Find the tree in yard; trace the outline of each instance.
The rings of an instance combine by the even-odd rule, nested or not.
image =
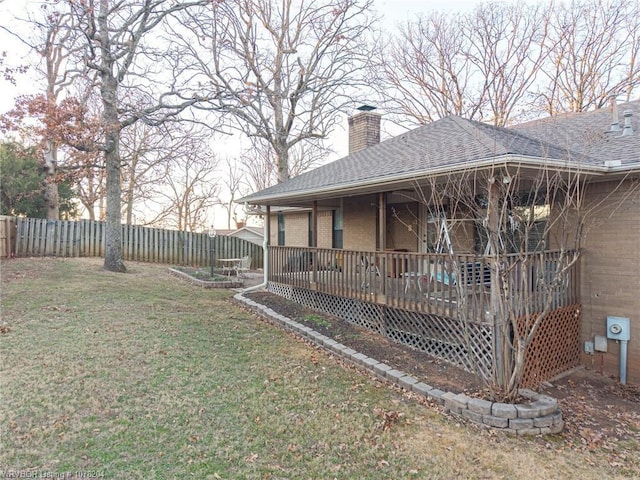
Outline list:
[[[87,67],[96,72],[100,92],[102,141],[95,147],[104,153],[106,176],[106,243],[104,268],[111,271],[122,272],[126,271],[122,256],[121,239],[121,171],[120,138],[123,130],[139,121],[152,125],[161,124],[202,99],[178,89],[177,82],[176,59],[171,56],[171,48],[163,45],[159,33],[162,25],[166,25],[179,12],[197,6],[208,5],[210,1],[134,0],[123,2],[115,2],[111,0],[86,0],[79,2],[68,0],[65,2],[74,18],[75,34],[82,40],[77,43],[82,47],[84,60]],[[160,85],[168,85],[166,91],[162,91]]]
[[[238,205],[234,202],[238,197],[242,195],[243,189],[245,185],[243,172],[240,165],[236,162],[228,158],[226,159],[220,186],[225,190],[218,194],[217,202],[225,208],[227,215],[227,229],[231,229],[231,220],[233,218],[237,226],[238,220],[238,215],[237,211]]]
[[[180,139],[179,147],[174,150],[175,156],[167,159],[159,165],[162,170],[163,183],[156,185],[151,199],[160,207],[160,212],[152,219],[148,223],[161,225],[182,231],[198,232],[206,230],[210,222],[209,217],[216,201],[219,186],[217,177],[219,173],[217,171],[218,164],[217,160],[211,151],[201,148],[203,144],[196,136],[186,136]]]
[[[638,201],[640,183],[624,177],[607,196],[592,201],[587,195],[589,179],[577,165],[564,171],[544,166],[535,171],[513,166],[496,166],[483,170],[479,169],[456,175],[445,175],[417,188],[420,199],[436,224],[436,232],[446,221],[448,227],[475,237],[476,257],[461,255],[462,246],[456,244],[454,232],[452,243],[441,251],[448,278],[455,279],[452,286],[456,292],[456,313],[469,333],[470,322],[478,322],[470,316],[480,311],[471,304],[489,287],[489,297],[485,317],[492,325],[492,370],[490,374],[478,368],[478,372],[496,400],[512,402],[517,399],[527,364],[527,353],[541,325],[551,320],[551,313],[556,309],[560,298],[570,298],[575,279],[575,268],[582,254],[581,246],[591,228],[595,228],[605,206],[623,183],[630,182],[631,188],[625,188],[625,198],[636,198],[630,204]],[[473,356],[476,346],[467,339],[469,356]],[[490,286],[486,284],[485,267],[490,274]],[[544,254],[551,249],[554,254]]]
[[[104,160],[100,152],[95,151],[85,152],[73,151],[69,153],[72,157],[68,164],[78,172],[73,178],[74,184],[74,189],[78,198],[82,204],[90,220],[104,220],[106,216],[105,212],[106,210],[105,202],[106,194],[105,190],[106,182],[106,171],[104,167]]]
[[[74,70],[73,57],[76,52],[72,35],[71,15],[61,13],[52,8],[53,4],[45,3],[39,11],[39,17],[27,20],[34,33],[31,39],[21,36],[6,27],[2,27],[36,54],[39,62],[35,69],[42,77],[44,81],[43,93],[34,95],[19,97],[15,109],[6,115],[3,122],[5,129],[28,131],[28,136],[37,146],[36,150],[45,175],[45,187],[44,198],[47,208],[46,218],[55,220],[59,218],[59,201],[58,184],[63,177],[58,171],[59,145],[68,137],[74,134],[67,129],[74,128],[69,123],[69,117],[75,115],[72,99],[64,99],[67,90],[79,72]],[[36,119],[36,127],[23,128],[24,120],[29,117]]]
[[[594,0],[577,0],[569,3],[551,3],[544,5],[511,4],[492,2],[482,4],[469,13],[452,15],[435,12],[406,23],[397,35],[391,35],[378,53],[371,72],[373,84],[387,109],[399,123],[425,124],[451,114],[504,126],[517,120],[564,112],[578,112],[602,107],[612,94],[630,99],[640,83],[640,4],[636,2],[622,2]]]
[[[547,35],[548,7],[493,3],[479,5],[472,13],[451,15],[436,12],[406,23],[397,36],[393,36],[379,52],[372,71],[378,90],[389,110],[397,116],[408,116],[415,122],[422,124],[453,114],[472,119],[484,119],[501,126],[507,123],[535,81],[547,53],[542,43]]]
[[[548,54],[544,46],[547,38],[549,6],[538,5],[486,3],[479,5],[468,19],[463,30],[469,49],[467,53],[470,62],[477,74],[476,78],[481,79],[479,100],[486,99],[487,107],[483,120],[499,126],[508,125],[518,106],[522,107],[527,94],[534,83]]]
[[[243,185],[246,191],[259,191],[277,183],[277,166],[271,146],[264,142],[256,141],[253,148],[242,153],[240,160]],[[298,144],[292,147],[289,152],[289,174],[294,177],[325,162],[331,152],[318,143],[308,142]]]
[[[366,44],[373,24],[370,14],[371,0],[285,0],[279,3],[263,0],[235,0],[211,3],[207,8],[185,12],[182,23],[192,26],[197,33],[197,41],[176,29],[174,35],[182,44],[182,61],[192,72],[204,95],[212,98],[219,109],[229,114],[228,125],[269,146],[276,160],[278,181],[286,180],[291,175],[290,152],[298,144],[325,138],[332,130],[338,118],[338,113],[354,101],[350,93],[365,83],[365,66],[372,49]]]
[[[34,148],[26,148],[14,143],[2,143],[0,147],[0,214],[14,216],[18,215],[36,218],[47,218],[48,207],[46,199],[47,187],[47,177],[39,160]],[[61,216],[68,218],[76,216],[76,207],[73,201],[74,194],[68,181],[62,181],[58,180],[60,197],[59,202]]]
[[[122,137],[123,211],[127,224],[140,223],[151,225],[169,225],[174,228],[195,231],[206,223],[206,214],[216,198],[212,197],[218,192],[220,181],[217,169],[218,163],[211,151],[210,142],[210,132],[205,128],[178,122],[171,122],[155,127],[139,123],[124,131]]]
[[[138,220],[145,217],[142,211],[153,200],[154,192],[160,187],[166,183],[166,171],[165,164],[175,162],[189,148],[184,148],[185,143],[191,146],[193,142],[189,131],[178,124],[165,125],[154,127],[138,122],[122,132],[121,141],[123,209],[126,224],[133,224],[134,215]]]
[[[580,112],[605,106],[610,96],[615,95],[630,100],[632,93],[640,84],[640,2],[620,2],[609,0],[579,0],[568,4],[558,4],[554,6],[548,40],[549,55],[543,69],[545,80],[539,94],[539,102],[544,111],[550,115],[562,112]]]
[[[20,66],[16,67],[7,65],[6,59],[7,55],[6,51],[2,51],[0,54],[0,73],[4,79],[6,81],[14,85],[16,84],[16,75],[23,74],[29,69],[25,66]]]
[[[40,181],[41,177],[38,162],[32,148],[26,151],[15,144],[5,143],[0,146],[0,172],[2,177],[0,185],[1,193],[1,206],[3,215],[17,215],[40,216],[44,202],[42,196]]]
[[[377,51],[371,74],[374,82],[387,110],[401,121],[404,116],[419,124],[426,124],[450,114],[460,115],[470,119],[476,118],[482,110],[486,101],[478,94],[473,86],[474,73],[466,53],[461,16],[433,13],[427,17],[421,17],[402,26],[398,35],[387,40],[386,45]]]

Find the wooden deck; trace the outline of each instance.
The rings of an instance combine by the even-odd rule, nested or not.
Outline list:
[[[512,309],[523,313],[526,305],[531,313],[541,309],[548,297],[552,296],[552,309],[577,303],[577,268],[573,267],[566,274],[558,277],[558,281],[550,283],[564,260],[561,252],[536,252],[523,257],[519,255],[501,256],[499,265],[489,257],[469,255],[425,254],[398,252],[379,252],[289,247],[270,247],[269,280],[277,283],[416,312],[485,321],[490,313],[492,265],[501,296],[508,294]]]

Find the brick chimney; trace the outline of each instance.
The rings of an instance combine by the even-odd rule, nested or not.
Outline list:
[[[360,111],[348,119],[349,131],[349,154],[351,154],[380,142],[380,123],[381,115],[372,111],[376,108],[368,105],[364,105],[356,109]]]

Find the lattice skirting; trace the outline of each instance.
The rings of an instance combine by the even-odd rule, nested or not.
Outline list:
[[[541,383],[553,377],[578,365],[580,358],[580,351],[579,332],[582,314],[580,304],[554,309],[541,323],[527,352],[525,372],[523,378],[523,387],[535,388]],[[519,326],[524,327],[524,317],[519,319]]]
[[[479,372],[487,377],[491,377],[492,355],[492,331],[489,325],[463,321],[438,315],[424,314],[322,293],[278,283],[269,282],[268,291],[303,305],[335,316],[373,331],[399,343],[415,348],[470,372]]]

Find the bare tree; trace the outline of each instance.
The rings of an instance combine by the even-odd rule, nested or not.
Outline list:
[[[162,163],[164,183],[156,188],[154,197],[162,210],[148,223],[161,225],[179,230],[196,232],[205,230],[208,226],[208,217],[216,202],[219,186],[217,180],[217,161],[213,153],[192,148],[187,144],[182,144],[175,158]]]
[[[243,182],[244,182],[248,191],[259,191],[264,189],[277,183],[277,169],[271,149],[266,145],[260,145],[260,142],[254,142],[255,148],[243,152],[239,160],[244,176]]]
[[[152,125],[158,125],[202,99],[178,89],[176,62],[171,56],[171,49],[160,43],[160,36],[152,34],[178,12],[197,6],[207,5],[209,1],[137,0],[118,2],[110,0],[85,0],[81,2],[66,0],[74,18],[75,32],[82,39],[83,55],[87,67],[95,71],[98,77],[102,112],[101,111],[102,142],[95,147],[104,153],[106,173],[106,243],[104,268],[111,271],[122,272],[126,271],[122,256],[121,239],[121,172],[120,135],[125,128],[139,121]],[[160,85],[169,83],[167,91],[159,91]],[[165,75],[165,82],[156,81],[159,75]]]
[[[507,124],[535,81],[542,63],[548,53],[542,44],[547,35],[548,7],[487,3],[478,6],[473,13],[451,15],[435,12],[407,23],[397,36],[392,37],[380,52],[372,74],[377,80],[378,89],[391,113],[408,116],[420,125],[453,114],[468,118],[487,119],[498,126]]]
[[[218,201],[225,209],[227,213],[227,229],[231,229],[231,220],[233,218],[237,225],[238,212],[237,211],[238,206],[234,201],[243,194],[245,183],[242,169],[238,162],[226,157],[221,182],[222,191],[218,195]]]
[[[104,167],[102,155],[98,152],[71,152],[73,158],[69,160],[69,165],[74,165],[78,172],[74,177],[74,187],[76,194],[86,211],[90,220],[104,220],[106,216],[106,207],[105,203],[106,193],[106,171]]]
[[[208,8],[185,13],[183,23],[191,25],[197,32],[197,42],[176,30],[174,36],[182,38],[183,48],[182,60],[193,68],[194,76],[199,82],[204,95],[216,100],[216,106],[230,114],[230,126],[240,130],[251,138],[258,138],[270,146],[275,156],[278,180],[282,181],[290,177],[289,151],[297,144],[312,140],[325,138],[335,125],[340,111],[353,102],[352,96],[346,94],[364,83],[364,70],[370,50],[366,42],[372,26],[372,17],[368,14],[372,0],[313,0],[272,2],[265,0],[235,0],[226,2],[215,2]]]
[[[273,185],[277,184],[277,163],[275,154],[270,144],[256,140],[253,144],[253,148],[249,149],[242,153],[240,161],[244,175],[243,183],[246,191],[258,191]],[[325,162],[331,152],[322,145],[307,142],[294,145],[289,152],[289,167],[290,175],[294,177]]]
[[[138,219],[144,218],[144,207],[152,198],[157,187],[165,184],[166,169],[162,166],[178,158],[184,153],[184,143],[192,147],[194,138],[190,136],[195,133],[177,123],[155,127],[139,122],[122,131],[121,139],[122,175],[122,188],[123,194],[122,201],[125,224],[132,224],[135,215]]]
[[[548,115],[560,112],[579,112],[604,106],[611,95],[626,95],[627,100],[631,98],[632,91],[640,85],[640,64],[637,59],[640,48],[640,2],[619,2],[611,0],[582,0],[564,4],[555,4],[550,26],[550,33],[548,40],[549,57],[543,69],[546,79],[539,95],[539,101]]]
[[[477,7],[474,13],[466,18],[464,30],[470,63],[474,65],[480,85],[481,98],[486,99],[488,108],[484,117],[494,125],[505,126],[510,122],[516,108],[522,106],[522,101],[534,84],[548,52],[544,47],[548,28],[548,6],[539,5],[487,3]]]
[[[496,167],[437,178],[417,188],[419,198],[436,224],[436,232],[446,223],[448,231],[453,226],[457,233],[475,236],[476,252],[472,255],[464,251],[464,243],[452,235],[438,245],[441,278],[434,278],[427,288],[436,289],[434,282],[450,281],[456,292],[456,313],[469,333],[473,314],[480,312],[493,326],[492,370],[489,374],[481,369],[477,371],[497,400],[513,402],[517,398],[527,364],[527,352],[542,324],[550,321],[550,314],[562,304],[562,298],[571,298],[572,272],[582,255],[581,247],[590,230],[596,226],[604,208],[611,209],[610,199],[626,181],[622,203],[635,204],[640,196],[640,182],[624,178],[608,194],[594,201],[587,196],[589,180],[577,164],[573,169],[562,172],[542,166],[536,173],[517,167]],[[478,297],[484,295],[488,286],[489,300],[478,310]],[[472,342],[467,345],[471,357],[475,350]],[[470,308],[475,301],[477,308]]]
[[[449,15],[436,12],[406,23],[398,34],[391,36],[378,54],[372,71],[373,85],[396,121],[423,124],[453,114],[504,126],[517,120],[570,111],[576,112],[602,107],[612,94],[630,99],[640,83],[640,4],[636,2],[617,2],[610,0],[580,0],[569,3],[551,3],[544,5],[509,4],[494,2],[484,3],[470,13]]]
[[[474,74],[473,67],[466,53],[468,49],[463,32],[463,17],[459,15],[449,15],[441,13],[433,13],[426,17],[421,17],[402,26],[399,33],[388,39],[386,45],[377,51],[371,74],[386,109],[402,123],[402,117],[409,117],[414,123],[425,124],[451,114],[459,115],[472,119],[478,117],[482,111],[486,102],[481,93],[474,84]]]

